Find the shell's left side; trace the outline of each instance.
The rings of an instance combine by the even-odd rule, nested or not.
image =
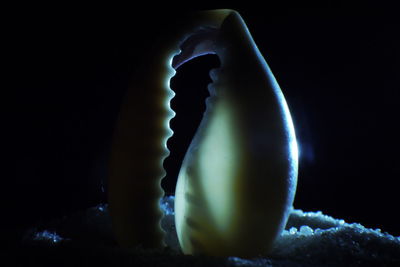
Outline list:
[[[113,138],[109,163],[108,184],[108,199],[112,225],[116,241],[120,246],[127,247],[141,246],[147,248],[160,248],[164,246],[164,233],[160,225],[163,214],[159,206],[159,202],[164,193],[160,184],[165,174],[163,166],[163,161],[169,154],[166,144],[168,139],[173,133],[169,126],[169,122],[175,114],[170,107],[170,101],[174,95],[169,83],[175,72],[172,63],[174,56],[180,53],[179,44],[193,32],[202,27],[218,27],[228,11],[220,10],[184,15],[169,23],[160,22],[158,26],[163,35],[153,41],[147,55],[145,61],[137,63],[136,71],[132,78],[131,86],[127,91],[120,109]]]

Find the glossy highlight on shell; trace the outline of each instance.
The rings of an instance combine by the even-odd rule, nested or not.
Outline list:
[[[109,202],[115,235],[119,245],[127,247],[140,246],[152,248],[164,247],[163,232],[160,226],[162,215],[159,206],[159,201],[163,194],[160,183],[165,174],[162,163],[169,153],[165,143],[172,134],[169,123],[174,114],[169,105],[174,94],[169,85],[170,80],[179,66],[194,57],[210,53],[217,54],[221,63],[220,68],[210,71],[213,82],[207,87],[210,93],[203,118],[185,156],[179,175],[175,195],[175,219],[178,238],[184,254],[203,254],[219,256],[236,256],[249,257],[268,253],[274,241],[284,228],[293,203],[296,188],[298,161],[296,137],[290,113],[284,97],[273,75],[254,42],[244,22],[238,13],[232,10],[214,10],[197,13],[181,20],[180,26],[167,33],[167,42],[160,43],[154,50],[150,61],[141,66],[141,72],[134,77],[134,85],[128,92],[122,106],[114,138],[109,169]]]

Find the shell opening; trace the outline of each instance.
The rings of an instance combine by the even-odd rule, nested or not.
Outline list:
[[[215,41],[217,37],[219,30],[215,28],[207,27],[203,27],[198,29],[190,34],[185,38],[183,40],[180,45],[181,52],[173,58],[172,65],[173,69],[178,69],[181,65],[187,62],[196,57],[197,57],[209,54],[216,54],[215,49]]]
[[[210,85],[213,81],[209,71],[220,67],[220,61],[217,55],[212,51],[205,53],[198,53],[199,49],[196,50],[197,44],[204,44],[204,40],[210,40],[210,37],[216,34],[215,29],[201,29],[188,36],[180,45],[180,53],[174,56],[171,61],[171,66],[177,70],[174,76],[169,79],[169,88],[174,91],[174,97],[169,100],[169,105],[176,115],[169,122],[169,127],[174,134],[167,140],[167,146],[170,153],[164,160],[163,165],[166,175],[162,180],[162,186],[166,195],[170,195],[174,194],[176,182],[184,156],[199,126],[205,112],[210,95]]]

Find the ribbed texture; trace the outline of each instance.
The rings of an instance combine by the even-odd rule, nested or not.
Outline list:
[[[165,171],[162,164],[169,153],[166,143],[173,133],[169,126],[169,122],[175,114],[170,107],[170,101],[175,95],[169,86],[169,82],[175,71],[169,64],[174,53],[166,56],[154,55],[154,61],[149,63],[143,71],[143,76],[137,75],[132,88],[128,92],[122,107],[114,138],[112,153],[110,162],[109,185],[109,201],[114,231],[119,244],[125,247],[143,246],[151,248],[162,247],[164,235],[160,225],[162,214],[159,206],[159,202],[164,193],[161,187],[161,181],[165,176]]]

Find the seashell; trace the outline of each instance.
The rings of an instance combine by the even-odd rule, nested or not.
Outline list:
[[[159,201],[163,193],[159,183],[165,174],[162,164],[169,152],[166,146],[167,139],[173,134],[168,124],[174,113],[168,104],[174,95],[168,84],[178,66],[194,57],[213,52],[219,57],[221,64],[220,68],[209,71],[213,81],[208,87],[210,95],[206,102],[206,111],[182,163],[175,192],[175,218],[177,234],[182,250],[186,254],[203,254],[219,256],[233,256],[250,257],[268,253],[274,241],[284,228],[293,204],[297,181],[298,157],[295,133],[290,113],[284,97],[272,73],[253,40],[244,22],[238,13],[232,10],[201,11],[185,19],[164,42],[159,44],[153,52],[152,57],[141,69],[141,74],[134,77],[135,84],[128,92],[122,106],[114,137],[109,168],[109,202],[115,236],[120,246],[131,247],[139,245],[151,248],[163,247],[163,232],[160,226],[162,214],[159,207]]]

